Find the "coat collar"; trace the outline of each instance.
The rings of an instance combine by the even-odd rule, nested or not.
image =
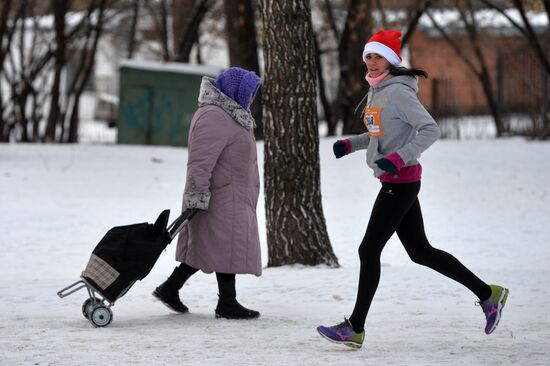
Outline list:
[[[254,119],[249,111],[246,110],[233,100],[224,94],[213,85],[214,79],[206,76],[202,78],[198,101],[199,108],[206,105],[215,105],[223,109],[227,113],[239,124],[247,130],[252,130],[256,125]]]

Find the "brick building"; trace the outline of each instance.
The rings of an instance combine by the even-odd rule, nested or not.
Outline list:
[[[409,42],[409,54],[411,66],[422,68],[429,73],[429,78],[420,80],[419,97],[427,108],[436,115],[441,116],[451,115],[453,116],[483,114],[489,114],[486,98],[478,78],[440,33],[433,28],[419,27],[414,33]],[[489,69],[494,93],[502,112],[524,112],[543,103],[548,91],[549,77],[528,45],[524,36],[510,28],[487,30],[479,34],[482,52]],[[479,64],[469,41],[466,37],[456,39],[463,54],[479,69]],[[547,39],[546,44],[549,50]]]

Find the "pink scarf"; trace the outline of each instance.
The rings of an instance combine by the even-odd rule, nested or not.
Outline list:
[[[387,70],[383,72],[383,73],[376,77],[372,77],[367,73],[365,78],[371,87],[375,87],[381,83],[389,73],[389,70]]]

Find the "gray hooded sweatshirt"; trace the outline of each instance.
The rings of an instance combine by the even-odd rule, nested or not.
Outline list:
[[[440,137],[440,129],[434,120],[417,98],[418,84],[416,77],[404,75],[394,76],[390,74],[377,86],[370,89],[367,95],[367,102],[362,115],[369,132],[350,137],[352,152],[367,148],[367,163],[374,171],[374,176],[378,177],[385,173],[374,162],[394,152],[400,156],[406,166],[416,165],[421,154]],[[371,122],[378,117],[379,122],[373,123]]]

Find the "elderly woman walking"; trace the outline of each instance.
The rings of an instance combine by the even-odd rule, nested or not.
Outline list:
[[[180,262],[166,281],[156,288],[153,295],[171,309],[181,314],[189,311],[180,299],[179,291],[187,280],[199,270],[208,273],[216,272],[219,296],[215,313],[216,317],[235,319],[259,318],[259,312],[245,308],[236,299],[235,278],[237,274],[261,275],[261,256],[256,211],[256,206],[259,194],[259,178],[256,147],[253,131],[255,123],[250,111],[250,106],[262,81],[255,73],[233,66],[214,79],[203,76],[199,98],[199,107],[192,120],[189,136],[187,174],[182,210],[194,209],[199,211],[179,235],[175,259]]]

